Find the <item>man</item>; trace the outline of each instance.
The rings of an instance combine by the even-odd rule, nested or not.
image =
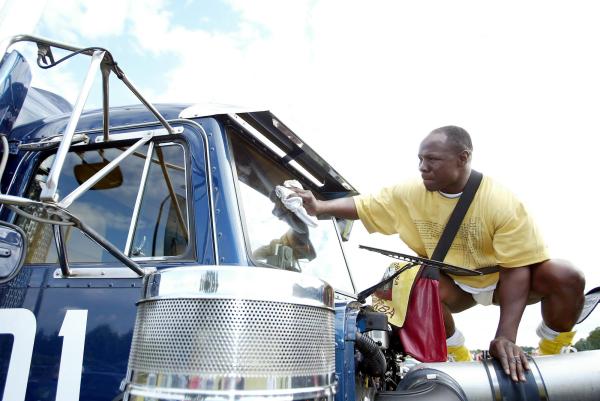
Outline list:
[[[500,316],[496,334],[490,345],[490,354],[501,361],[503,369],[514,381],[525,380],[524,370],[529,368],[526,356],[515,343],[519,323],[526,305],[541,301],[542,321],[537,331],[540,338],[539,354],[556,354],[568,348],[575,334],[572,330],[583,305],[585,281],[582,274],[566,261],[550,259],[542,239],[533,221],[521,203],[508,191],[485,176],[445,259],[447,263],[472,269],[491,266],[500,266],[500,272],[476,277],[455,277],[443,274],[440,278],[440,298],[443,308],[449,355],[455,360],[470,360],[470,355],[464,344],[464,337],[455,327],[452,314],[463,311],[479,303],[486,305],[493,303],[500,305]],[[423,179],[383,189],[378,195],[345,198],[327,201],[317,200],[310,191],[298,190],[307,212],[312,215],[326,214],[349,219],[361,219],[368,231],[386,234],[397,234],[419,256],[430,257],[471,173],[472,144],[469,134],[461,127],[447,126],[432,131],[422,142],[419,149],[419,170]]]

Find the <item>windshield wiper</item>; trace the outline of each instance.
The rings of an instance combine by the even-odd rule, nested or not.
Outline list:
[[[409,262],[390,276],[384,279],[378,283],[362,291],[357,294],[357,300],[362,303],[379,288],[388,283],[404,271],[417,265],[429,266],[455,275],[464,276],[476,276],[484,274],[480,271],[467,269],[442,262],[429,259],[381,249],[362,245],[359,245],[359,248],[379,253],[390,257]]]

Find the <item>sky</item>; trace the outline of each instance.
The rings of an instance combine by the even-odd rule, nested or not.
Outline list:
[[[600,5],[593,1],[393,1],[304,1],[252,0],[164,1],[106,0],[99,2],[72,0],[0,0],[0,37],[27,32],[80,46],[108,47],[129,78],[151,102],[225,103],[271,110],[362,193],[368,193],[418,175],[417,148],[424,136],[436,127],[453,124],[466,128],[474,142],[473,167],[510,188],[524,203],[539,225],[553,257],[568,259],[586,274],[586,291],[600,284],[600,267],[594,253],[599,241],[600,212],[597,186],[600,102],[600,25],[596,22]],[[351,241],[345,246],[357,291],[376,283],[391,260],[357,248],[360,244],[401,251],[408,251],[396,236],[369,235],[357,221]],[[499,308],[478,306],[454,317],[470,348],[487,349],[496,329]],[[55,71],[50,79],[42,80],[34,74],[34,85],[51,90],[58,90],[73,103],[83,76],[74,66]],[[540,321],[539,304],[526,309],[517,340],[520,345],[536,346],[535,329]],[[115,83],[111,83],[112,104],[138,103]],[[596,312],[578,328],[577,340],[600,325],[600,312]],[[94,108],[100,103],[91,97],[87,105]]]

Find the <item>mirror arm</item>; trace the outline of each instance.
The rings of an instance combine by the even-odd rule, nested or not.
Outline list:
[[[126,256],[117,248],[111,243],[106,240],[100,235],[91,228],[79,220],[75,221],[75,226],[91,239],[101,245],[105,249],[113,256],[136,273],[141,277],[145,276],[146,273],[144,271],[138,264]]]
[[[63,278],[71,276],[71,272],[68,263],[67,250],[65,244],[64,237],[62,233],[61,225],[53,225],[54,237],[55,243],[57,250],[57,254]]]
[[[68,225],[76,227],[92,240],[102,247],[114,257],[141,277],[146,275],[145,271],[135,262],[129,258],[111,243],[66,210],[57,205],[34,201],[26,198],[0,194],[0,203],[4,204],[17,213],[25,217],[37,221],[53,225]],[[25,207],[30,206],[42,208],[55,219],[46,218],[42,218],[20,210],[17,206]]]
[[[83,111],[84,106],[91,89],[95,72],[99,67],[105,54],[103,51],[95,51],[85,79],[71,115],[66,127],[63,139],[58,149],[46,182],[42,187],[40,197],[41,201],[58,202],[58,196],[57,191],[62,168],[64,164],[68,150],[71,145],[77,123]]]
[[[103,138],[104,142],[109,142],[109,80],[111,69],[111,65],[104,60],[101,64],[102,85],[103,107]]]

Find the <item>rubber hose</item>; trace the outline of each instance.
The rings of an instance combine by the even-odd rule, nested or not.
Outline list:
[[[360,351],[364,358],[362,365],[365,372],[366,373],[373,376],[381,376],[385,373],[387,366],[384,355],[379,347],[374,340],[357,332],[356,337],[356,348]]]

